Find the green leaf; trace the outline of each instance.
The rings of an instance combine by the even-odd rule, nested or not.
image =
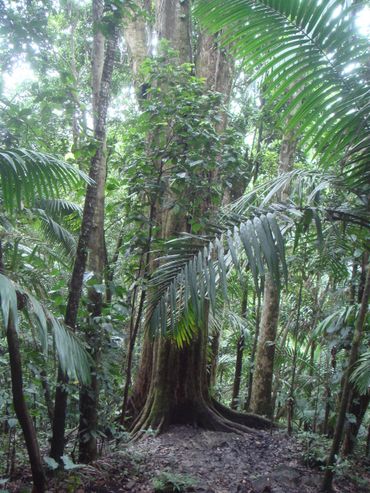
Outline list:
[[[18,324],[17,301],[17,297],[15,288],[12,282],[9,278],[2,274],[0,274],[0,298],[2,315],[5,327],[7,327],[9,322],[9,317],[12,321],[17,331],[18,329]]]

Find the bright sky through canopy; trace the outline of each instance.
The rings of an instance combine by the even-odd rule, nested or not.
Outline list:
[[[11,72],[7,74],[3,74],[4,88],[4,95],[10,96],[14,95],[19,85],[20,84],[25,81],[33,81],[37,78],[35,73],[27,62],[20,60],[13,68]],[[355,24],[360,35],[368,37],[370,36],[370,7],[366,6],[357,14]]]

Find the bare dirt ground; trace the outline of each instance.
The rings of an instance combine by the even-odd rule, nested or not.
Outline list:
[[[320,471],[305,466],[302,459],[303,447],[295,438],[291,438],[281,431],[268,432],[260,431],[244,435],[206,431],[190,427],[178,426],[159,436],[147,436],[139,441],[126,445],[98,460],[94,464],[70,471],[67,475],[57,475],[49,480],[49,492],[68,493],[110,493],[127,492],[144,493],[182,491],[186,492],[223,493],[319,493],[322,475]],[[335,488],[338,493],[370,493],[370,463],[361,466],[361,478],[355,470],[351,471],[352,478],[342,477],[336,481]],[[15,482],[8,486],[8,491],[26,491],[23,478],[23,487]]]

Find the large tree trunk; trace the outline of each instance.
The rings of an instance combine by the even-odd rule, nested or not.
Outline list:
[[[171,340],[161,337],[153,342],[149,337],[145,335],[141,364],[131,400],[139,412],[132,426],[133,433],[139,434],[149,427],[162,430],[172,423],[188,423],[208,428],[228,431],[235,430],[249,430],[245,425],[252,424],[250,416],[235,413],[232,418],[226,416],[227,411],[222,406],[216,407],[209,396],[206,359],[208,338],[208,308],[205,308],[203,325],[189,345],[180,348]],[[191,62],[190,23],[190,2],[166,1],[158,0],[155,2],[157,31],[160,39],[166,38],[179,54],[179,62]],[[202,34],[200,41],[199,55],[203,61],[196,66],[202,68],[202,73],[197,74],[206,78],[207,86],[224,93],[228,97],[231,86],[231,78],[232,70],[226,56],[215,43],[215,39]],[[172,210],[165,210],[158,207],[157,220],[161,227],[160,238],[168,239],[186,230],[186,221],[182,214],[174,214]],[[171,189],[166,189],[159,203],[163,203],[165,197],[171,197]],[[256,418],[261,427],[266,426],[266,421]],[[221,124],[223,129],[226,123],[226,117]],[[206,55],[208,49],[212,49],[212,53]],[[210,204],[204,204],[205,212]],[[214,179],[216,172],[210,179]]]
[[[118,27],[114,32],[108,43],[107,53],[111,55],[105,57],[104,66],[100,78],[100,88],[97,106],[95,110],[95,137],[99,144],[95,154],[91,161],[89,177],[93,180],[87,188],[79,238],[70,285],[65,317],[65,323],[74,330],[76,325],[78,310],[82,291],[83,277],[87,262],[91,233],[94,227],[94,216],[98,201],[99,192],[98,185],[101,181],[101,164],[104,160],[106,129],[106,122],[114,60],[114,53],[118,35]],[[67,391],[66,386],[67,378],[59,367],[58,376],[58,383],[55,395],[54,416],[52,431],[51,449],[50,453],[51,457],[60,462],[64,452],[66,411],[67,407]],[[98,70],[92,77],[99,79]]]
[[[155,0],[155,6],[156,28],[159,40],[168,40],[173,48],[178,52],[179,63],[186,63],[192,61],[191,39],[191,0]]]
[[[142,63],[149,54],[150,50],[150,39],[148,34],[149,30],[145,19],[143,15],[135,14],[132,12],[129,19],[125,21],[124,30],[124,38],[127,45],[131,61],[131,65],[134,77],[134,82],[137,90],[137,78],[139,74],[140,67]],[[137,0],[136,5],[142,9],[146,9],[148,14],[151,14],[150,3],[146,0]]]
[[[190,424],[208,429],[221,431],[250,432],[248,426],[260,428],[265,428],[270,423],[258,417],[234,412],[214,402],[209,395],[206,366],[207,344],[208,335],[207,330],[208,320],[206,307],[203,325],[190,344],[180,349],[174,342],[165,338],[159,338],[154,344],[153,374],[150,383],[150,387],[145,404],[133,427],[133,433],[139,435],[148,428],[163,432],[170,424]]]

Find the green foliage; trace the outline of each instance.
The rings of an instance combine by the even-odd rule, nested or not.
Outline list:
[[[32,206],[36,199],[40,199],[50,197],[59,197],[62,190],[65,194],[67,189],[77,185],[83,180],[87,182],[91,181],[85,174],[72,166],[56,158],[52,155],[25,149],[2,149],[0,154],[1,199],[3,207],[9,212],[13,212],[16,206],[21,209],[22,205]]]
[[[360,37],[354,30],[353,16],[362,6],[354,4],[344,9],[342,0],[333,0],[326,2],[290,0],[285,2],[278,0],[267,1],[241,0],[199,0],[196,12],[202,23],[214,32],[222,31],[222,39],[253,73],[256,78],[263,75],[266,93],[275,113],[279,112],[282,125],[289,131],[295,131],[298,126],[303,145],[314,146],[325,167],[341,159],[345,165],[345,172],[353,186],[366,186],[369,180],[369,172],[366,159],[370,145],[369,132],[368,80],[366,76],[366,58],[369,48],[368,40]]]
[[[370,351],[365,351],[359,358],[358,362],[355,369],[351,374],[350,380],[356,385],[358,390],[361,394],[365,394],[369,391],[370,385]]]
[[[283,239],[275,214],[268,213],[257,216],[250,220],[240,219],[239,225],[235,221],[234,228],[218,225],[219,233],[211,238],[188,235],[168,243],[169,249],[168,255],[160,259],[161,264],[152,276],[149,285],[153,292],[148,302],[147,313],[153,332],[161,330],[164,335],[169,330],[180,346],[191,339],[193,332],[197,330],[197,323],[202,323],[205,299],[208,299],[214,314],[216,307],[216,291],[219,283],[224,297],[227,301],[227,273],[231,265],[240,268],[241,254],[245,255],[253,276],[256,289],[259,289],[258,279],[265,274],[265,263],[278,286],[280,282],[280,263],[285,266],[285,252]]]
[[[163,471],[155,478],[154,478],[152,482],[155,493],[168,493],[185,492],[189,490],[187,489],[193,488],[197,485],[197,481],[193,477],[183,474],[177,473],[173,473],[169,471]]]
[[[122,143],[118,145],[119,155],[123,160],[123,179],[128,182],[131,200],[136,197],[141,206],[143,193],[149,204],[157,197],[164,208],[180,216],[185,211],[186,220],[195,235],[203,230],[211,211],[220,205],[225,185],[230,186],[234,174],[240,179],[244,164],[240,151],[241,135],[230,129],[220,132],[220,110],[225,111],[222,95],[207,89],[203,80],[194,76],[192,64],[177,65],[174,51],[164,46],[159,57],[145,60],[141,68],[141,81],[144,93],[140,99],[140,111],[125,125]],[[208,212],[204,207],[205,202],[210,204]],[[211,178],[217,172],[217,182]],[[170,193],[171,197],[164,193],[167,189]]]
[[[308,432],[303,432],[299,434],[298,439],[302,441],[303,447],[303,460],[306,465],[313,468],[319,468],[321,469],[325,466],[327,454],[330,446],[330,441],[325,437],[321,437],[314,433]]]
[[[36,298],[29,293],[12,282],[9,278],[0,273],[0,294],[1,310],[5,329],[11,319],[17,331],[19,328],[19,319],[17,305],[17,297],[21,297],[25,304],[24,311],[26,319],[36,327],[39,333],[39,340],[46,356],[48,349],[48,330],[50,329],[53,335],[57,352],[62,369],[72,378],[78,377],[83,382],[88,383],[90,378],[90,360],[87,353],[75,336],[67,327],[40,304]]]

